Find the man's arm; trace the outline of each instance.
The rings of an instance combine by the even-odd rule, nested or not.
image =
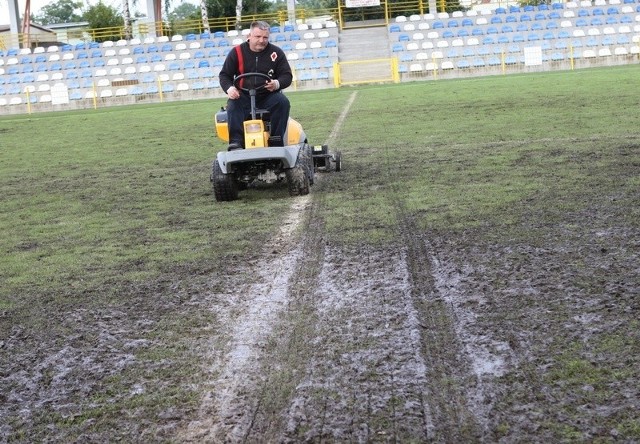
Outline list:
[[[235,50],[231,50],[228,54],[223,65],[219,74],[220,85],[224,92],[228,93],[229,88],[233,86],[233,82],[235,77],[237,73],[238,65],[237,55]]]
[[[292,71],[285,54],[284,51],[280,50],[275,71],[276,73],[276,79],[279,85],[279,89],[284,89],[290,86],[293,78]]]

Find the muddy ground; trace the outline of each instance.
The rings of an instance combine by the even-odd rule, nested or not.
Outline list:
[[[382,246],[341,244],[328,236],[324,226],[326,183],[320,182],[310,197],[295,199],[283,230],[250,258],[231,258],[215,270],[175,269],[164,279],[127,289],[131,298],[114,306],[65,304],[44,293],[39,310],[47,323],[31,323],[19,313],[2,313],[3,336],[0,340],[0,441],[5,442],[379,442],[475,442],[640,441],[639,234],[635,225],[626,224],[614,198],[595,202],[582,214],[568,214],[550,224],[544,216],[532,214],[527,229],[533,234],[528,241],[506,238],[497,230],[467,230],[458,235],[422,229],[397,198],[398,242]],[[174,347],[199,366],[183,368],[175,359],[152,356],[161,336],[156,333],[169,325],[176,329]]]

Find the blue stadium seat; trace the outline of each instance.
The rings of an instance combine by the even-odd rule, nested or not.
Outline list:
[[[82,60],[79,65],[78,67],[81,69],[85,69],[90,67],[90,62],[87,60]]]
[[[391,24],[389,28],[389,32],[392,33],[401,32],[401,29],[399,25],[397,24]]]
[[[135,46],[137,47],[134,47],[133,52],[134,55],[141,54],[143,54],[145,52],[143,47],[139,46]]]
[[[214,31],[213,37],[217,39],[219,38],[223,38],[225,35],[226,34],[222,31],[216,31],[215,33]]]
[[[473,61],[473,65],[476,69],[477,68],[485,67],[485,62],[483,58],[475,58]]]

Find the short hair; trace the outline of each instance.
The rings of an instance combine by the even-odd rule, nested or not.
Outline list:
[[[264,31],[270,31],[270,26],[267,22],[263,21],[253,21],[250,26],[250,28],[251,30],[255,28],[257,28]]]

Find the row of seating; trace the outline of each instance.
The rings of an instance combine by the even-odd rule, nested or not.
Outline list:
[[[28,48],[19,48],[0,49],[0,57],[13,57],[21,55],[40,54],[44,53],[59,52],[84,51],[103,48],[132,47],[143,45],[162,45],[162,51],[174,51],[174,46],[193,49],[201,47],[224,46],[232,46],[245,40],[249,30],[245,29],[241,31],[232,30],[227,32],[218,31],[213,33],[203,33],[199,35],[194,34],[168,36],[136,38],[130,40],[106,41],[102,43],[94,42],[81,42],[74,45],[67,44],[62,46],[52,45],[46,47],[37,47],[32,50]],[[282,28],[275,26],[270,29],[274,36],[273,41],[288,41],[323,39],[336,36],[338,31],[335,22],[327,22],[325,30],[321,23],[310,25],[302,24],[295,26],[287,25]]]
[[[399,72],[402,74],[429,74],[436,70],[436,72],[457,69],[465,70],[507,66],[525,66],[525,56],[507,55],[503,57],[495,55],[488,57],[479,57],[454,60],[441,60],[433,59],[429,62],[417,61],[410,64],[399,64]],[[628,56],[629,52],[624,48],[617,48],[615,52],[611,52],[610,48],[603,48],[599,50],[586,50],[582,52],[575,52],[570,55],[562,52],[555,52],[542,56],[542,63],[553,62],[559,63],[568,61],[591,60],[609,58],[617,56]],[[636,57],[640,52],[640,48],[636,48]]]
[[[164,74],[155,75],[151,74],[143,76],[138,84],[116,88],[111,87],[113,83],[107,79],[101,79],[97,81],[87,79],[82,84],[74,81],[56,85],[44,84],[37,86],[31,86],[21,89],[14,86],[7,88],[0,85],[0,105],[18,105],[28,102],[33,104],[51,102],[56,87],[61,86],[63,90],[67,92],[70,100],[132,96],[136,96],[144,94],[164,94],[185,92],[190,90],[199,91],[207,89],[212,90],[217,90],[221,87],[219,81],[211,75],[205,78],[187,77],[179,73],[172,76]],[[333,74],[330,70],[305,71],[295,77],[302,82],[320,81],[325,83],[329,82]]]
[[[398,58],[401,63],[423,60],[469,58],[477,56],[483,57],[491,55],[514,54],[522,54],[526,51],[526,47],[515,45],[511,45],[506,47],[500,46],[481,46],[476,50],[472,48],[465,48],[461,50],[453,48],[447,51],[436,50],[432,51],[406,52],[401,54]],[[621,45],[599,46],[600,45],[570,46],[559,45],[554,47],[541,48],[544,62],[544,56],[559,53],[566,54],[567,58],[573,57],[579,58],[583,48],[590,49],[604,55],[623,55],[636,54],[640,53],[640,45],[634,45],[627,46]]]
[[[527,35],[521,34],[515,34],[511,36],[501,36],[497,37],[489,36],[479,39],[474,37],[466,39],[442,40],[431,41],[427,40],[420,42],[416,41],[405,44],[397,43],[392,46],[392,53],[400,53],[408,51],[416,51],[422,49],[432,49],[437,48],[442,49],[451,47],[456,48],[501,45],[539,45],[545,49],[553,46],[558,48],[586,46],[597,46],[626,45],[639,42],[640,36],[623,33],[604,34],[596,33],[570,33],[555,34],[548,32],[543,34],[532,33]]]
[[[470,25],[459,26],[455,25],[451,26],[432,26],[427,23],[423,23],[417,27],[407,25],[401,30],[397,27],[391,26],[388,31],[392,34],[397,33],[397,40],[408,39],[410,34],[414,31],[436,33],[452,37],[456,36],[477,35],[491,33],[519,32],[532,30],[537,31],[547,29],[594,26],[614,25],[623,24],[630,25],[634,23],[640,22],[640,14],[633,13],[628,15],[613,16],[609,16],[605,18],[597,17],[593,17],[589,19],[583,18],[546,19],[542,21],[521,21],[487,23],[474,23]]]

